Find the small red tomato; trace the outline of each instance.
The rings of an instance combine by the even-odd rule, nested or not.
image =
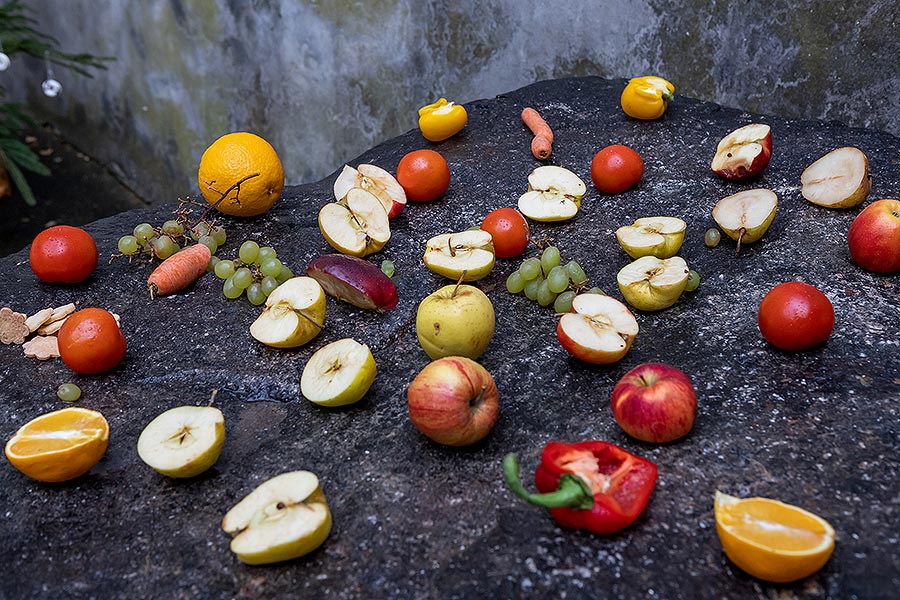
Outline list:
[[[825,342],[832,332],[834,324],[834,312],[832,304],[824,294],[813,286],[800,282],[787,282],[775,286],[764,298],[759,306],[758,322],[761,333],[765,339],[780,349],[794,351],[806,349]]]
[[[30,251],[30,265],[37,277],[46,283],[64,283],[73,284],[81,282],[93,272],[98,263],[98,250],[92,237],[84,230],[76,227],[59,225],[44,230],[37,235],[32,243]]]
[[[69,368],[80,374],[99,374],[115,368],[124,358],[126,351],[126,340],[112,314],[100,308],[86,308],[75,312],[68,317],[58,332],[58,342],[60,357]]]
[[[403,188],[409,200],[420,202],[428,202],[436,199],[445,193],[450,183],[450,171],[446,160],[437,152],[425,149],[411,152],[403,157],[397,167],[397,180]]]
[[[644,171],[644,164],[639,154],[627,146],[621,145],[611,145],[598,152],[592,160],[590,171],[594,186],[606,193],[613,194],[620,193],[634,186],[641,178]]]
[[[481,225],[481,229],[491,234],[496,258],[509,258],[521,255],[527,247],[529,241],[530,229],[524,217],[516,210],[512,208],[501,208],[493,211],[486,216]]]

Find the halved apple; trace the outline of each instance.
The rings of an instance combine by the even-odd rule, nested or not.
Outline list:
[[[332,527],[332,517],[317,476],[309,471],[295,471],[282,474],[272,478],[260,485],[228,511],[222,522],[222,529],[235,536],[231,542],[230,548],[242,562],[253,565],[275,563],[299,557],[313,551],[325,541]]]
[[[666,259],[661,259],[651,256],[644,256],[624,267],[617,273],[617,282],[622,295],[628,303],[639,310],[648,311],[662,310],[673,305],[683,292],[688,280],[689,269],[683,258],[677,256]]]
[[[266,308],[250,327],[251,336],[265,345],[280,348],[288,348],[300,346],[310,341],[321,331],[325,320],[326,300],[324,290],[316,280],[309,277],[294,277],[284,282],[273,291],[266,300]]]
[[[346,164],[332,186],[336,200],[341,200],[345,198],[350,189],[359,188],[369,192],[376,196],[385,208],[389,218],[393,218],[402,212],[407,203],[407,198],[404,190],[395,177],[385,170],[375,165],[363,163],[355,169]]]
[[[605,295],[588,293],[576,296],[572,304],[572,312],[563,315],[558,323],[557,336],[564,349],[577,358],[593,364],[609,364],[617,361],[626,355],[639,331],[638,324],[630,310],[619,301]]]
[[[562,167],[554,166],[542,166],[533,170],[528,177],[528,191],[518,199],[518,209],[527,217],[537,221],[558,221],[570,219],[576,215],[579,209],[582,197],[586,192],[586,187],[583,181],[573,172]]]
[[[633,258],[651,255],[660,258],[668,258],[674,256],[682,245],[686,229],[686,224],[683,220],[673,217],[649,217],[636,220],[633,225],[620,227],[616,232],[617,239],[623,249]]]
[[[376,373],[376,364],[370,349],[350,338],[346,338],[331,343],[317,350],[309,360],[303,370],[301,377],[301,393],[306,399],[323,406],[341,406],[357,402],[364,396],[373,383]]]
[[[712,214],[715,221],[729,237],[737,241],[737,251],[739,252],[742,243],[752,243],[761,238],[768,228],[774,217],[777,209],[778,199],[775,193],[767,189],[760,188],[743,191],[721,199],[713,209]]]
[[[770,126],[762,124],[755,123],[738,128],[727,135],[718,143],[716,152],[711,164],[711,169],[724,178],[732,180],[743,180],[760,174],[769,164],[772,152],[772,138]]]
[[[319,212],[318,221],[320,229],[328,243],[340,252],[354,256],[361,257],[380,251],[390,239],[390,228],[387,212],[379,199],[371,193],[359,188],[351,188],[342,200],[326,204]]]
[[[322,286],[327,294],[361,308],[382,311],[393,308],[397,305],[398,297],[395,285],[378,267],[362,259],[342,254],[327,254],[314,259],[307,268],[307,275],[317,280]]]
[[[426,265],[429,269],[452,280],[457,281],[465,274],[463,281],[474,281],[485,277],[491,270],[495,263],[495,255],[491,233],[478,229],[474,229],[456,233],[441,234],[428,240],[423,258]]]
[[[142,461],[163,475],[178,478],[187,478],[196,476],[210,468],[218,460],[225,438],[224,417],[219,409],[209,406],[180,406],[163,412],[151,421],[143,430],[138,440],[137,451]]]
[[[826,154],[806,168],[801,175],[802,196],[814,204],[830,208],[847,208],[855,206],[864,201],[868,195],[872,184],[866,155],[856,147],[842,147]]]

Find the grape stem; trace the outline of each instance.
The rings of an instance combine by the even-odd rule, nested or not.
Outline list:
[[[260,172],[256,172],[256,173],[246,176],[233,184],[223,193],[221,193],[221,197],[214,203],[207,207],[207,209],[203,212],[198,220],[194,224],[191,229],[204,220],[211,211],[217,208],[220,203],[226,198],[231,191],[235,190],[239,193],[241,184],[253,178],[260,176]],[[208,186],[213,189],[211,186],[212,182],[208,182]]]

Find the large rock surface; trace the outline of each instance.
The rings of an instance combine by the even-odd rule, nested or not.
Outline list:
[[[72,301],[118,312],[129,346],[125,363],[105,376],[77,377],[60,362],[25,359],[19,346],[0,346],[0,435],[7,440],[26,420],[63,406],[53,391],[61,382],[76,381],[84,393],[79,405],[103,412],[112,428],[108,452],[90,474],[66,484],[46,485],[27,479],[7,463],[0,467],[2,597],[356,597],[889,598],[900,585],[897,528],[897,399],[900,393],[898,277],[866,273],[851,263],[844,236],[858,209],[831,211],[810,204],[800,196],[799,177],[806,165],[833,148],[853,144],[868,153],[874,182],[870,198],[900,197],[900,140],[887,134],[826,123],[760,117],[680,97],[659,122],[639,122],[623,116],[617,100],[624,81],[588,78],[548,81],[468,106],[470,121],[463,134],[436,146],[449,162],[454,179],[446,196],[433,204],[411,205],[394,222],[391,242],[373,261],[394,260],[400,304],[381,316],[329,299],[326,330],[305,348],[287,352],[260,346],[246,330],[261,309],[222,297],[220,281],[208,274],[184,294],[150,301],[144,284],[150,268],[103,261],[89,281],[74,287],[40,284],[30,271],[26,250],[0,260],[0,300],[23,313]],[[614,197],[589,189],[577,219],[557,225],[533,224],[532,233],[554,239],[566,257],[581,261],[593,282],[618,297],[614,274],[629,260],[616,243],[613,230],[642,216],[675,215],[688,221],[688,233],[681,254],[702,276],[701,288],[664,312],[637,315],[641,331],[630,353],[617,365],[591,366],[569,357],[557,342],[553,312],[505,291],[504,280],[519,262],[503,259],[479,285],[495,303],[497,332],[481,362],[494,375],[501,393],[501,418],[485,442],[466,450],[442,448],[418,434],[407,418],[405,387],[429,360],[417,343],[413,321],[419,300],[447,282],[429,272],[420,260],[425,240],[438,233],[469,228],[495,207],[514,206],[535,166],[519,113],[525,105],[538,108],[556,130],[553,164],[569,167],[590,183],[589,163],[596,150],[615,142],[638,149],[647,166],[638,188]],[[607,439],[658,463],[660,478],[647,510],[631,528],[609,538],[559,528],[546,511],[519,502],[501,483],[501,457],[518,451],[527,481],[547,440]],[[716,489],[739,496],[760,495],[795,503],[830,520],[839,537],[833,557],[819,574],[792,585],[770,585],[748,577],[726,560],[715,532],[712,504]],[[230,551],[220,521],[227,509],[260,483],[278,473],[306,468],[319,474],[334,516],[334,530],[322,548],[305,558],[269,567],[244,567]],[[609,412],[610,389],[625,371],[648,360],[672,363],[687,372],[697,387],[700,413],[693,432],[683,441],[659,447],[640,443],[623,434]],[[205,403],[214,389],[226,418],[227,442],[217,466],[196,480],[176,481],[158,475],[139,460],[135,445],[142,428],[157,414],[176,405]],[[253,221],[226,221],[229,257],[243,238],[273,244],[296,273],[329,248],[316,226],[317,210],[330,199],[333,176],[314,185],[288,188],[274,210]],[[821,288],[835,305],[836,328],[826,345],[800,354],[780,352],[761,339],[756,323],[757,306],[772,285],[796,278]],[[378,363],[379,377],[359,405],[329,411],[299,396],[299,375],[308,357],[320,346],[347,335],[371,346]],[[702,244],[713,204],[724,196],[755,185],[771,188],[780,196],[779,211],[766,237],[736,257],[730,240],[711,250]],[[755,120],[770,123],[776,149],[769,169],[758,182],[740,185],[720,180],[708,168],[717,141],[730,130]],[[171,207],[124,213],[87,226],[105,255],[139,221],[162,223]],[[415,130],[367,151],[360,159],[393,170],[406,152],[429,146]]]

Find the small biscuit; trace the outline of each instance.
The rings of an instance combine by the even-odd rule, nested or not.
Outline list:
[[[74,312],[76,307],[74,303],[70,303],[65,305],[57,307],[53,309],[53,313],[46,323],[52,323],[63,319],[73,312]]]
[[[23,345],[23,349],[26,357],[36,358],[43,361],[60,356],[58,346],[58,339],[54,336],[36,336]]]
[[[56,335],[62,326],[66,321],[68,317],[65,317],[60,320],[58,320],[46,323],[38,329],[37,333],[41,335]]]
[[[22,344],[31,332],[26,324],[26,315],[14,311],[7,307],[5,307],[0,310],[0,342],[7,344],[13,343],[18,344]]]
[[[47,308],[37,312],[26,319],[26,324],[32,333],[49,321],[54,311],[52,308]]]

